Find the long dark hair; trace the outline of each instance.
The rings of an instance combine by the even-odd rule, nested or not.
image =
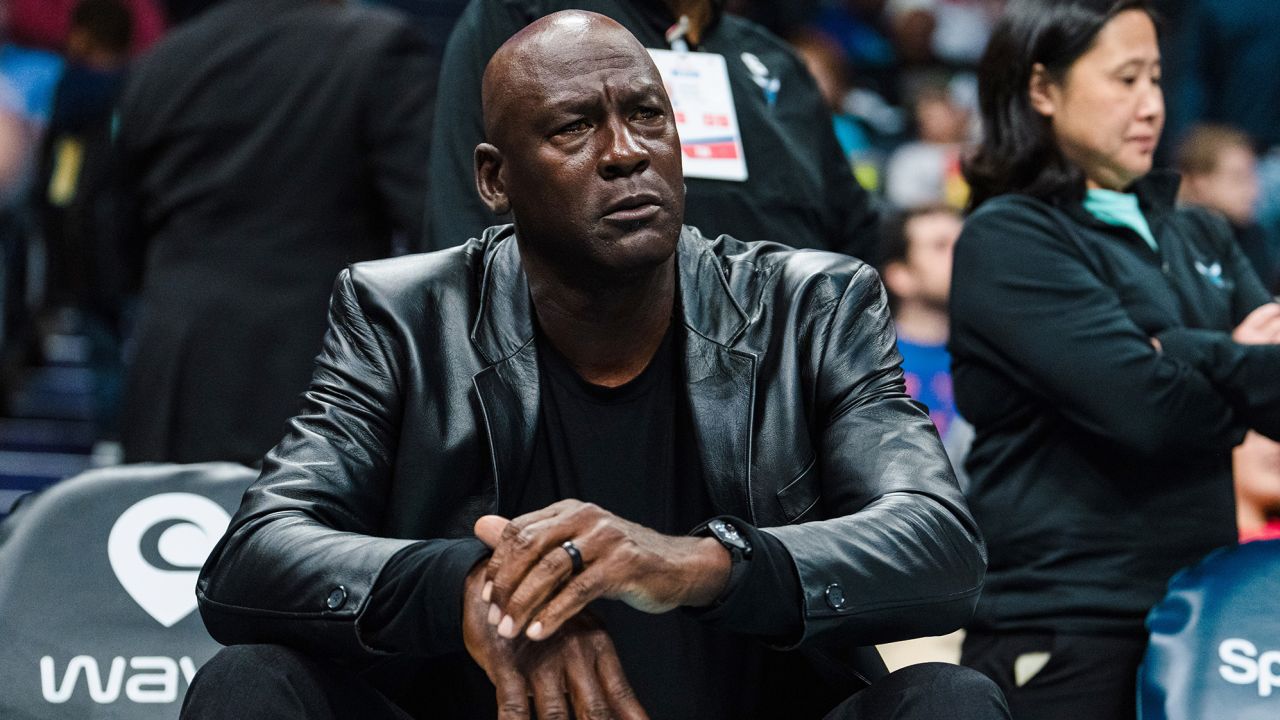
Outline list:
[[[963,172],[970,186],[969,211],[996,195],[1017,192],[1045,199],[1079,200],[1084,196],[1085,184],[1083,172],[1064,157],[1057,145],[1049,120],[1031,108],[1028,90],[1034,64],[1041,63],[1053,79],[1061,81],[1072,64],[1092,47],[1098,33],[1115,16],[1127,10],[1140,10],[1157,19],[1149,0],[1012,0],[993,32],[979,66],[979,103],[984,138],[973,155],[964,163]]]

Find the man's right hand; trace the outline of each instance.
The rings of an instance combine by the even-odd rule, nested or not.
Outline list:
[[[1280,303],[1273,302],[1262,305],[1250,313],[1233,331],[1232,338],[1235,342],[1242,344],[1280,344]]]
[[[567,622],[549,639],[533,642],[522,635],[512,640],[501,638],[487,620],[490,604],[481,597],[486,568],[482,562],[468,574],[464,587],[463,610],[463,639],[467,650],[495,685],[499,720],[520,720],[530,717],[530,695],[539,720],[595,719],[648,720],[626,678],[611,640],[602,627],[586,613],[580,613]]]

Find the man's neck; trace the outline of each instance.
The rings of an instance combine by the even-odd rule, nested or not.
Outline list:
[[[594,282],[588,285],[563,281],[553,272],[534,261],[525,265],[536,316],[544,335],[585,381],[605,387],[617,387],[635,378],[646,368],[668,330],[674,305],[676,259],[674,255],[662,265],[643,274],[611,282]]]
[[[893,312],[899,338],[920,345],[942,345],[949,339],[949,320],[947,312],[927,303],[916,301],[902,301]]]

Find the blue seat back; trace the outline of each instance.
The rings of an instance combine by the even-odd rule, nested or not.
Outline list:
[[[1172,578],[1167,595],[1147,616],[1150,643],[1139,672],[1138,703],[1140,720],[1280,720],[1280,539],[1220,549]]]

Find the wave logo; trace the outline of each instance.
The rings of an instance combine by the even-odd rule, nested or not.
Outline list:
[[[118,518],[109,535],[108,552],[110,563],[120,583],[137,604],[163,626],[171,627],[196,609],[195,585],[201,566],[229,525],[230,518],[221,506],[205,497],[189,493],[166,493],[149,497],[133,505]]]

